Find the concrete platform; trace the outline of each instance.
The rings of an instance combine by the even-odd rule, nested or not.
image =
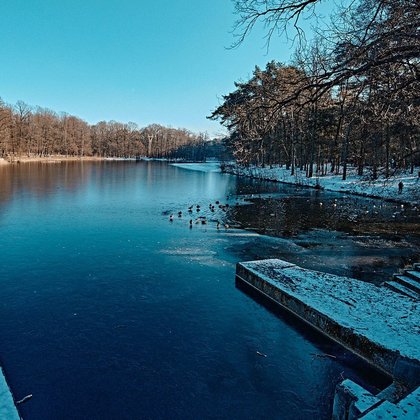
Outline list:
[[[388,419],[413,420],[418,420],[420,417],[420,388],[418,388],[394,405],[386,400],[362,417],[359,417],[365,420],[384,420]]]
[[[354,420],[358,419],[369,420],[385,420],[389,419],[408,420],[416,420],[420,418],[420,388],[417,388],[400,400],[393,402],[388,401],[382,398],[380,394],[375,396],[366,390],[350,380],[346,380],[337,386],[334,400],[332,420]]]
[[[238,280],[246,283],[270,298],[297,316],[310,325],[393,377],[394,381],[404,384],[410,390],[420,385],[420,310],[417,300],[388,289],[354,279],[305,269],[281,260],[268,260],[238,263],[236,272]]]
[[[9,420],[21,420],[17,410],[10,390],[6,382],[2,369],[0,367],[0,419]]]

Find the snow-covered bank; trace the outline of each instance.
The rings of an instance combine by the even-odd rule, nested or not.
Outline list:
[[[0,369],[0,418],[2,419],[15,420],[19,420],[20,418],[14,403],[12,395],[9,388],[7,384],[1,368]]]
[[[343,181],[341,175],[336,175],[330,174],[322,176],[315,176],[307,179],[305,171],[301,171],[297,169],[295,175],[290,175],[290,171],[284,167],[276,166],[263,168],[254,166],[244,167],[234,164],[225,164],[223,170],[223,172],[244,176],[272,181],[323,189],[331,191],[341,192],[390,200],[418,205],[420,201],[420,179],[417,175],[419,170],[416,170],[414,176],[408,173],[401,173],[396,176],[390,178],[380,177],[376,180],[372,180],[362,176],[358,176],[354,168],[349,168],[347,179]],[[401,181],[403,184],[403,188],[400,194],[398,185]]]

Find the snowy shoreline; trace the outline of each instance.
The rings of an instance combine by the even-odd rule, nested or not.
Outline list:
[[[343,182],[341,175],[333,175],[315,176],[307,179],[305,171],[296,170],[294,175],[290,175],[290,170],[279,166],[265,167],[265,168],[253,166],[245,167],[234,164],[224,164],[222,172],[236,175],[243,176],[270,181],[296,185],[325,190],[380,199],[402,203],[406,203],[416,205],[420,205],[420,178],[416,175],[407,172],[401,173],[396,176],[388,178],[381,176],[376,180],[371,180],[366,177],[356,175],[355,168],[350,168],[348,178]],[[401,193],[399,193],[398,185],[401,181],[404,185]],[[414,173],[418,173],[417,167]]]
[[[2,419],[19,420],[20,418],[16,407],[14,402],[13,397],[5,378],[2,368],[0,366],[0,418]]]
[[[0,165],[6,165],[19,163],[38,163],[36,162],[45,163],[57,163],[66,162],[95,161],[99,161],[132,160],[136,159],[112,157],[86,156],[76,156],[54,155],[50,156],[42,156],[44,157],[36,156],[18,156],[11,158],[6,159],[4,158],[0,158]]]

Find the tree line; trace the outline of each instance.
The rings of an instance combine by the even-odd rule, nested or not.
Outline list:
[[[54,155],[61,155],[71,157],[95,156],[102,157],[118,157],[131,158],[141,156],[156,158],[164,158],[205,160],[206,156],[208,137],[206,133],[196,134],[186,129],[172,128],[154,124],[141,128],[134,123],[122,123],[114,121],[102,122],[92,125],[75,116],[64,113],[58,114],[51,110],[39,107],[32,107],[21,101],[13,105],[6,104],[0,98],[0,157],[12,159],[24,156],[31,157],[44,157]]]
[[[290,63],[269,62],[263,70],[257,66],[249,80],[236,82],[234,91],[224,96],[222,102],[209,117],[222,123],[230,131],[226,143],[239,163],[261,165],[284,164],[294,174],[297,167],[305,171],[308,177],[333,172],[346,178],[349,165],[355,166],[359,175],[363,175],[369,168],[369,174],[375,179],[381,173],[388,177],[401,168],[413,170],[420,162],[420,2],[416,0],[354,0],[335,11],[330,24],[309,43],[303,41],[299,23],[305,13],[313,15],[320,0],[246,0],[234,2],[238,18],[236,27],[237,43],[241,43],[260,19],[267,29],[267,42],[275,33],[290,30],[290,25],[295,26],[298,46]]]

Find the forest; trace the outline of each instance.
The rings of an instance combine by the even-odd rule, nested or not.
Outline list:
[[[0,100],[0,157],[12,160],[21,157],[45,157],[55,155],[60,155],[70,157],[86,157],[86,156],[131,158],[141,156],[160,158],[201,161],[210,153],[211,144],[206,133],[195,134],[186,129],[170,128],[155,123],[141,129],[134,123],[122,123],[114,121],[106,122],[104,121],[91,125],[79,118],[65,113],[59,114],[51,110],[40,107],[32,107],[19,100],[15,106],[7,104]]]
[[[359,175],[367,174],[375,180],[379,175],[392,176],[397,170],[410,170],[412,174],[420,162],[420,3],[416,0],[362,0],[346,1],[330,15],[330,23],[315,29],[315,36],[307,41],[301,22],[307,20],[317,21],[319,0],[245,0],[233,2],[237,17],[234,46],[240,46],[256,24],[262,23],[266,30],[267,49],[273,36],[294,33],[295,51],[290,63],[270,62],[263,69],[256,66],[249,80],[236,82],[234,91],[223,96],[221,103],[210,115],[210,119],[220,121],[229,131],[224,143],[238,163],[244,165],[286,165],[293,175],[298,167],[309,177],[331,173],[341,174],[345,180],[349,166],[355,167]],[[12,106],[0,100],[0,157],[12,160],[20,156],[63,156],[134,157],[141,156],[196,161],[202,161],[216,150],[219,158],[228,156],[219,145],[209,142],[208,134],[154,124],[141,128],[135,123],[101,122],[91,125],[77,117],[40,107],[32,107],[21,101]]]
[[[322,28],[318,27],[313,38],[307,42],[301,24],[302,20],[316,17],[320,0],[247,0],[234,2],[238,19],[235,28],[236,46],[240,46],[257,23],[262,23],[267,30],[266,39],[268,45],[273,36],[294,31],[295,52],[290,63],[269,62],[265,68],[256,67],[249,80],[236,82],[234,91],[223,96],[221,103],[208,118],[219,121],[230,131],[226,143],[240,165],[286,165],[293,175],[297,167],[305,171],[308,177],[329,172],[340,174],[346,179],[349,166],[355,167],[359,175],[368,175],[375,179],[380,175],[389,177],[399,170],[409,170],[413,173],[420,160],[420,2],[416,0],[358,0],[345,3],[330,16],[330,23]]]

